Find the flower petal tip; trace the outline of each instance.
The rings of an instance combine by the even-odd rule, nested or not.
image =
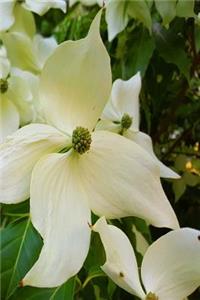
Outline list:
[[[22,288],[24,287],[24,283],[23,278],[19,283],[19,287]]]

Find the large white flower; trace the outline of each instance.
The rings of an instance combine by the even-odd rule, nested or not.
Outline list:
[[[64,12],[66,12],[66,1],[64,0],[52,0],[48,1],[48,0],[43,1],[39,0],[27,0],[23,1],[13,0],[1,0],[0,3],[0,31],[5,31],[9,29],[14,23],[15,22],[16,10],[17,10],[19,6],[21,6],[27,10],[34,12],[40,15],[42,15],[46,13],[50,8],[58,8],[62,10]]]
[[[116,80],[113,84],[111,95],[109,100],[103,112],[102,116],[102,120],[97,124],[97,128],[101,129],[108,130],[118,133],[132,140],[139,145],[145,149],[154,158],[160,169],[160,173],[161,177],[172,178],[179,178],[179,175],[177,174],[169,168],[165,166],[162,162],[158,160],[154,153],[152,143],[150,136],[140,131],[139,130],[139,95],[141,88],[141,77],[139,72],[127,81],[119,79]]]
[[[147,220],[153,225],[174,228],[179,226],[175,215],[163,191],[159,178],[159,170],[151,156],[135,143],[114,133],[103,131],[92,132],[102,112],[111,91],[111,78],[110,59],[99,35],[100,12],[94,20],[91,26],[87,37],[78,41],[67,41],[59,45],[44,67],[41,76],[40,94],[47,121],[53,125],[27,125],[15,133],[0,149],[0,155],[2,159],[0,166],[0,173],[4,175],[1,185],[0,201],[6,203],[16,203],[27,199],[30,192],[30,203],[31,219],[34,225],[44,239],[44,245],[38,260],[23,280],[23,284],[41,287],[51,287],[59,285],[78,272],[82,266],[88,252],[90,237],[90,209],[99,216],[104,215],[108,218],[118,218],[130,215],[136,215]]]
[[[47,59],[52,53],[57,46],[57,43],[54,37],[45,38],[40,35],[36,33],[35,23],[32,14],[24,9],[20,5],[16,9],[16,19],[15,24],[11,27],[9,31],[1,33],[1,38],[7,50],[9,59],[10,59],[12,66],[25,70],[26,70],[39,74]]]
[[[37,99],[35,94],[37,93],[39,79],[34,75],[29,72],[26,72],[15,68],[11,68],[9,60],[7,59],[5,47],[2,46],[0,49],[0,126],[0,142],[3,142],[8,135],[14,132],[18,129],[20,124],[22,126],[32,121],[36,120],[36,106],[38,106],[38,112],[39,110],[39,105],[37,105]]]
[[[102,268],[105,273],[118,285],[130,293],[135,295],[144,300],[181,300],[191,294],[200,284],[200,231],[189,228],[183,228],[172,231],[160,238],[150,246],[144,256],[141,268],[141,280],[139,275],[137,263],[134,251],[127,237],[119,228],[107,224],[105,218],[101,217],[93,227],[94,231],[99,232],[106,254],[106,261]],[[144,287],[142,287],[141,281]]]

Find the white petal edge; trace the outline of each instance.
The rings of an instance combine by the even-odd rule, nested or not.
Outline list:
[[[8,57],[10,60],[13,67],[16,67],[21,69],[30,71],[34,73],[39,73],[40,71],[40,66],[35,52],[33,46],[33,41],[29,36],[22,32],[7,32],[3,34],[2,33],[2,38],[3,42],[6,47],[8,55]],[[23,61],[22,59],[23,56]]]
[[[153,148],[152,141],[150,136],[142,132],[135,132],[131,130],[127,130],[127,131],[125,134],[126,137],[132,140],[139,145],[151,155],[155,160],[159,167],[160,171],[160,176],[164,178],[166,178],[179,179],[180,177],[178,174],[168,167],[163,164],[156,156],[154,153]]]
[[[45,14],[50,8],[56,8],[61,9],[65,14],[66,10],[66,7],[67,5],[65,0],[59,0],[43,1],[43,3],[41,3],[41,0],[25,0],[25,2],[23,5],[23,7],[31,11],[36,13],[41,16]]]
[[[160,238],[149,247],[144,257],[141,268],[142,280],[148,294],[151,291],[157,295],[160,300],[173,300],[182,299],[190,295],[194,290],[200,286],[200,231],[190,228],[182,228],[170,232]]]
[[[163,191],[160,181],[159,169],[155,163],[154,159],[150,155],[134,142],[129,140],[124,137],[114,133],[103,131],[97,131],[92,134],[92,142],[90,151],[79,158],[82,181],[90,202],[90,206],[94,213],[100,216],[104,216],[107,218],[118,218],[128,216],[137,216],[146,220],[154,226],[163,227],[175,228],[179,227],[177,219],[171,206]]]
[[[0,94],[0,143],[4,142],[7,136],[12,133],[16,131],[19,127],[19,113],[15,105],[5,96]]]
[[[108,40],[111,41],[115,38],[118,33],[124,30],[124,29],[128,23],[129,17],[128,19],[128,15],[126,12],[126,1],[124,0],[120,1],[110,0],[112,1],[108,1],[106,5],[106,20],[108,27]]]
[[[133,122],[131,128],[136,131],[140,130],[139,129],[139,95],[141,88],[141,80],[140,71],[138,73],[126,81],[119,79],[116,80],[113,84],[110,100],[104,110],[102,118],[107,119],[114,121],[121,121],[122,116],[126,113],[130,115],[133,119]]]
[[[92,23],[88,34],[86,38],[78,41],[67,41],[59,45],[47,61],[41,75],[41,86],[40,84],[41,99],[46,118],[49,122],[61,130],[71,134],[74,129],[78,126],[86,127],[91,131],[95,126],[97,121],[100,116],[111,91],[111,78],[110,59],[101,39],[99,32],[99,27],[101,15],[101,10],[96,16]]]
[[[5,31],[7,30],[13,25],[14,21],[15,20],[13,11],[15,3],[15,0],[10,0],[8,1],[1,1],[0,4],[0,33],[1,31]]]
[[[77,157],[72,155],[70,150],[67,154],[53,154],[47,155],[38,162],[33,171],[31,183],[31,193],[30,206],[31,218],[34,226],[42,233],[44,240],[44,245],[42,249],[38,260],[23,280],[23,285],[28,285],[40,287],[54,287],[60,285],[76,274],[81,268],[89,250],[90,236],[91,231],[88,224],[90,224],[90,210],[79,180],[79,170],[77,167]]]
[[[44,155],[48,153],[57,152],[66,147],[69,142],[68,138],[51,126],[40,124],[32,124],[23,127],[7,138],[5,142],[0,147],[0,163],[1,185],[0,202],[8,204],[17,203],[28,199],[30,194],[30,183],[32,170],[37,161]]]
[[[116,284],[130,293],[135,295],[143,299],[145,295],[140,282],[137,263],[134,251],[126,235],[118,228],[112,225],[108,225],[105,219],[105,217],[101,217],[92,227],[94,231],[99,233],[102,242],[105,250],[106,256],[106,262],[101,268]]]

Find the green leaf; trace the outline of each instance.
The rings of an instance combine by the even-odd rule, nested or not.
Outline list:
[[[151,33],[151,30],[152,22],[151,17],[150,10],[148,5],[144,0],[141,0],[137,1],[129,1],[128,4],[128,13],[131,17],[140,21],[148,28]]]
[[[175,164],[175,169],[179,171],[184,171],[186,168],[186,164],[188,160],[188,157],[185,155],[181,155],[183,154],[179,155],[176,157]]]
[[[148,31],[144,27],[140,26],[139,28],[137,27],[131,34],[131,36],[127,43],[127,56],[125,61],[124,72],[124,76],[125,78],[129,78],[134,75],[137,71],[140,71],[142,76],[144,76],[150,60],[152,56],[155,46],[154,40],[153,40]]]
[[[176,0],[164,0],[166,1],[155,0],[155,4],[158,11],[161,16],[163,21],[163,25],[167,25],[173,20],[176,15]]]
[[[91,267],[89,271],[88,275],[83,284],[82,286],[84,289],[86,285],[93,279],[98,277],[102,277],[106,276],[104,272],[99,268],[101,267],[93,266],[95,267]]]
[[[184,17],[186,18],[193,17],[195,16],[194,11],[194,0],[185,1],[181,0],[180,0],[177,2],[176,11],[176,15],[180,17]]]
[[[200,183],[200,177],[197,175],[195,175],[189,172],[185,172],[183,175],[183,178],[186,184],[192,187],[193,187]]]
[[[92,232],[90,247],[90,249],[86,260],[84,264],[84,266],[87,272],[90,273],[95,267],[99,268],[98,267],[104,264],[106,258],[105,257],[105,253],[99,234]]]
[[[153,27],[153,32],[155,40],[157,50],[158,50],[161,57],[163,57],[166,62],[175,64],[179,69],[181,73],[183,73],[188,80],[189,77],[189,72],[191,63],[189,58],[184,50],[185,45],[184,43],[184,39],[179,35],[174,33],[173,31],[173,27],[168,30],[162,27],[159,23],[155,23]]]
[[[174,181],[173,184],[173,190],[175,194],[175,202],[177,202],[184,193],[186,189],[186,185],[184,179],[182,178],[179,179]]]
[[[25,299],[32,300],[72,300],[74,299],[75,285],[75,277],[72,278],[62,285],[56,288],[41,288],[27,287],[19,289],[10,299],[11,300],[21,300]]]
[[[25,221],[11,225],[1,231],[1,258],[2,262],[1,267],[2,293],[2,298],[5,299],[9,299],[9,298],[19,285],[19,283],[27,272],[32,266],[36,260],[39,254],[42,244],[41,238],[37,233],[31,224],[30,219],[26,219]]]
[[[196,51],[199,52],[200,50],[200,26],[195,26],[195,39]]]

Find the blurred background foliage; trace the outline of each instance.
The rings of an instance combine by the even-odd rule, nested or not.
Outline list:
[[[151,22],[146,22],[146,11],[136,11],[126,27],[112,42],[108,42],[107,33],[107,26],[104,13],[101,24],[101,34],[111,58],[113,77],[113,81],[117,78],[128,79],[140,70],[143,79],[142,90],[140,95],[141,125],[141,130],[149,134],[153,140],[155,153],[162,161],[180,174],[182,178],[176,181],[168,180],[162,180],[164,189],[177,215],[182,227],[200,228],[200,20],[197,16],[200,12],[200,1],[186,1],[184,6],[174,8],[169,5],[168,9],[156,1],[146,1]],[[52,289],[41,289],[29,287],[21,288],[19,282],[24,275],[37,259],[42,245],[41,239],[32,226],[29,217],[29,201],[17,205],[5,205],[1,206],[2,216],[2,299],[19,300],[27,299],[38,300],[83,300],[109,300],[138,299],[116,286],[112,281],[105,276],[99,267],[105,262],[105,254],[98,235],[93,233],[90,251],[84,266],[78,275],[60,287]],[[60,11],[52,9],[42,17],[35,15],[37,30],[45,36],[54,35],[59,43],[69,39],[74,40],[80,39],[86,35],[92,20],[100,8],[97,6],[87,7],[77,3],[64,14]],[[136,228],[142,233],[146,243],[150,243],[166,232],[168,230],[149,227],[142,220],[130,217],[112,222],[125,231],[137,252],[137,258],[140,266],[142,259],[141,250],[136,243]],[[189,299],[194,300],[200,299],[200,294],[197,290]],[[175,1],[164,1],[168,3]]]

